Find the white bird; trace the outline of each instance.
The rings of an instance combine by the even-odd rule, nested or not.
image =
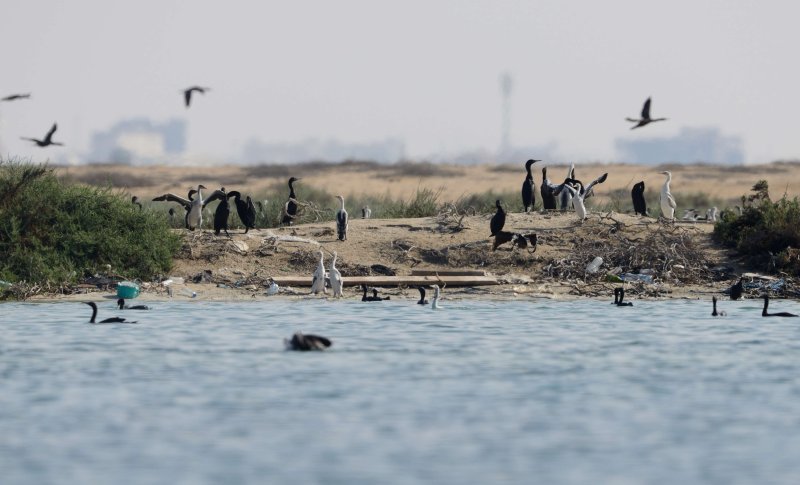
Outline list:
[[[270,283],[266,293],[267,296],[273,296],[279,293],[279,288],[278,284],[273,280],[275,279],[270,278],[269,281]]]
[[[562,185],[562,189],[560,193],[560,201],[561,205],[560,209],[563,211],[568,209],[572,203],[572,199],[573,195],[568,191],[564,191]],[[574,163],[572,163],[568,171],[567,179],[574,179]]]
[[[607,179],[608,173],[605,173],[593,181],[589,185],[584,188],[582,182],[572,179],[565,181],[564,190],[569,191],[575,210],[581,221],[585,220],[587,216],[587,212],[584,201],[586,197],[590,192],[593,186],[597,184],[602,183]],[[572,182],[579,186],[576,190],[572,185]]]
[[[371,210],[368,206],[364,206],[362,209],[362,219],[369,219],[371,216]]]
[[[343,196],[337,194],[336,198],[340,199],[341,206],[339,210],[336,215],[338,239],[343,241],[347,239],[348,219],[348,214],[346,210]]]
[[[698,216],[697,211],[694,209],[684,209],[684,214],[682,218],[682,220],[692,221],[697,220]]]
[[[674,221],[674,213],[677,206],[675,200],[670,192],[671,172],[669,171],[664,171],[659,173],[666,175],[667,177],[661,191],[660,202],[661,210],[663,217],[671,221]]]
[[[198,185],[196,198],[192,199],[186,199],[171,193],[167,193],[151,200],[156,201],[172,201],[180,204],[187,210],[186,221],[187,228],[192,231],[202,227],[203,215],[203,200],[201,192],[202,189],[206,189],[206,187],[202,185]]]
[[[707,218],[708,222],[717,222],[717,218],[718,208],[715,206],[707,210]]]
[[[329,270],[329,276],[330,282],[333,292],[333,297],[342,297],[343,279],[340,272],[335,266],[337,258],[337,252],[333,251],[333,256]]]
[[[440,293],[440,289],[438,285],[433,285],[434,293],[433,300],[432,298],[431,308],[435,310],[437,309],[441,309],[442,308],[439,304]]]
[[[316,294],[320,292],[327,293],[325,286],[325,282],[326,274],[324,267],[323,252],[320,248],[320,257],[318,266],[313,275],[311,290],[312,294]]]

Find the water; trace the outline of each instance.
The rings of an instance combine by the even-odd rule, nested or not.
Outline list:
[[[325,483],[348,484],[375,483],[664,483],[796,483],[800,469],[800,319],[761,319],[759,302],[720,302],[732,316],[714,320],[708,301],[636,302],[633,308],[616,308],[603,301],[537,302],[444,301],[446,308],[438,312],[403,301],[378,303],[272,300],[252,303],[160,302],[149,312],[125,312],[141,325],[88,325],[89,307],[76,303],[0,304],[0,467],[3,484],[94,483],[137,484]],[[335,342],[330,352],[314,353],[284,352],[281,340],[297,330],[325,335]],[[800,311],[798,302],[774,301],[774,311]],[[101,304],[100,318],[117,314],[110,302]]]

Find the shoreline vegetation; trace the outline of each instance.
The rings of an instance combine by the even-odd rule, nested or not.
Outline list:
[[[771,200],[764,168],[744,167],[735,172],[737,178],[753,176],[746,194],[681,191],[681,171],[708,170],[708,166],[673,167],[673,187],[680,217],[686,207],[702,211],[714,203],[721,209],[720,222],[660,222],[654,217],[633,217],[629,189],[639,178],[620,174],[604,165],[578,166],[579,174],[588,179],[600,170],[610,172],[609,181],[589,203],[591,215],[581,224],[573,212],[543,211],[537,192],[535,213],[523,214],[518,187],[524,177],[523,167],[481,167],[509,183],[491,185],[497,189],[471,193],[467,184],[456,198],[450,184],[436,185],[444,179],[460,177],[476,168],[410,162],[387,166],[363,162],[238,167],[224,179],[218,166],[210,169],[209,180],[199,180],[196,170],[101,165],[90,171],[82,167],[51,167],[18,160],[0,160],[0,291],[6,300],[86,293],[91,288],[121,280],[140,280],[146,297],[167,297],[161,281],[174,276],[197,284],[207,296],[227,300],[264,295],[270,277],[311,275],[323,249],[327,265],[334,250],[339,254],[337,265],[343,276],[408,275],[414,270],[447,271],[480,269],[502,281],[500,286],[459,289],[453,295],[520,295],[609,297],[622,278],[631,297],[679,297],[726,289],[746,270],[769,276],[760,282],[781,281],[777,295],[797,295],[793,280],[800,272],[800,206],[796,197]],[[203,231],[182,230],[184,210],[177,205],[149,201],[172,186],[187,186],[198,182],[251,194],[260,205],[255,229],[244,235],[235,210],[229,215],[231,237],[215,236],[209,228],[217,202],[206,208]],[[508,215],[506,230],[538,234],[537,248],[517,249],[508,244],[493,251],[488,226],[496,198],[504,201]],[[278,227],[277,220],[288,193],[286,182],[290,174],[304,177],[296,187],[303,211],[296,226]],[[341,242],[334,236],[336,199],[330,187],[343,191],[351,220],[347,241]],[[634,167],[647,175],[646,200],[652,216],[658,212],[657,195],[664,178],[651,174],[655,167]],[[408,195],[380,194],[378,184],[361,184],[359,176],[405,186]],[[800,163],[771,164],[785,170],[800,179]],[[586,273],[586,265],[598,256],[604,261],[597,273]],[[282,288],[283,294],[307,295],[305,288]],[[341,174],[355,179],[351,185],[334,183]],[[368,204],[373,218],[361,219],[361,208]],[[562,169],[555,167],[548,174],[555,182]],[[752,283],[754,296],[768,283]],[[131,203],[132,194],[139,196],[143,209]],[[169,207],[179,215],[170,222]],[[326,173],[333,183],[319,183]],[[174,175],[164,183],[163,170]],[[173,189],[179,196],[187,189]]]

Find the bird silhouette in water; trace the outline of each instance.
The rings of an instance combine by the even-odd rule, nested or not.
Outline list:
[[[490,228],[491,232],[490,236],[494,236],[494,235],[502,230],[504,226],[506,218],[506,214],[501,204],[501,200],[496,200],[496,205],[497,211],[491,219],[490,224]]]
[[[717,300],[716,296],[712,296],[712,307],[713,307],[711,315],[716,317],[717,316],[727,316],[726,312],[722,311],[717,312]]]
[[[89,323],[96,324],[119,323],[133,324],[138,323],[135,321],[128,321],[124,318],[119,317],[115,317],[107,318],[98,322],[96,321],[97,311],[98,313],[97,306],[94,302],[82,302],[92,307],[92,315]]]
[[[1,98],[0,97],[0,101],[12,101],[24,99],[30,99],[31,95],[30,93],[27,93],[23,94],[14,94]]]
[[[207,87],[195,86],[191,86],[193,87],[188,88],[183,91],[185,104],[186,108],[189,108],[191,103],[192,95],[195,91],[202,94],[204,94],[211,89]]]
[[[51,128],[42,140],[31,138],[21,137],[21,139],[34,142],[37,146],[42,147],[46,147],[51,145],[62,146],[64,145],[61,143],[52,141],[53,135],[57,129],[57,123],[54,123]]]
[[[617,306],[633,306],[633,302],[623,302],[624,296],[624,289],[620,287],[614,289],[614,296],[615,300],[614,300],[613,304]]]
[[[372,296],[367,296],[367,285],[361,284],[363,293],[362,298],[362,302],[372,302],[379,301],[390,300],[390,296],[384,297],[379,297],[377,289],[373,288],[372,292]]]
[[[644,181],[640,181],[634,185],[631,191],[631,195],[635,214],[639,214],[643,216],[647,216],[647,211],[646,202],[644,197],[645,185]]]
[[[787,312],[769,313],[768,312],[769,298],[768,294],[763,294],[764,304],[762,312],[762,317],[798,317],[798,315]]]
[[[740,278],[737,283],[731,286],[730,291],[730,296],[731,300],[738,300],[742,298],[743,294],[743,278]]]
[[[125,299],[121,298],[117,300],[117,304],[120,310],[150,310],[150,307],[146,305],[126,305],[124,300]]]
[[[332,341],[326,337],[310,334],[304,334],[300,332],[296,332],[291,339],[283,339],[287,350],[300,351],[320,351],[324,350],[332,345]]]
[[[420,298],[417,304],[421,305],[425,305],[429,304],[429,301],[425,299],[426,293],[426,292],[424,288],[425,287],[419,286],[417,288],[420,294]]]
[[[650,114],[651,102],[651,98],[648,97],[643,106],[640,119],[626,118],[627,121],[637,123],[637,124],[630,128],[635,129],[646,125],[653,122],[664,121],[668,118],[657,118],[653,119]]]

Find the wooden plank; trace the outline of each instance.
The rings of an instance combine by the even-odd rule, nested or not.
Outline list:
[[[437,274],[440,276],[484,276],[486,275],[485,271],[481,270],[441,270],[419,269],[412,269],[411,274],[413,276],[436,276]]]
[[[410,286],[421,285],[431,285],[435,284],[451,286],[472,286],[495,285],[499,284],[494,277],[484,276],[442,276],[438,277],[434,276],[361,276],[357,277],[343,277],[344,286],[359,286],[361,285],[391,287],[402,285]],[[280,276],[272,278],[277,284],[285,286],[311,286],[312,277],[308,276]]]

